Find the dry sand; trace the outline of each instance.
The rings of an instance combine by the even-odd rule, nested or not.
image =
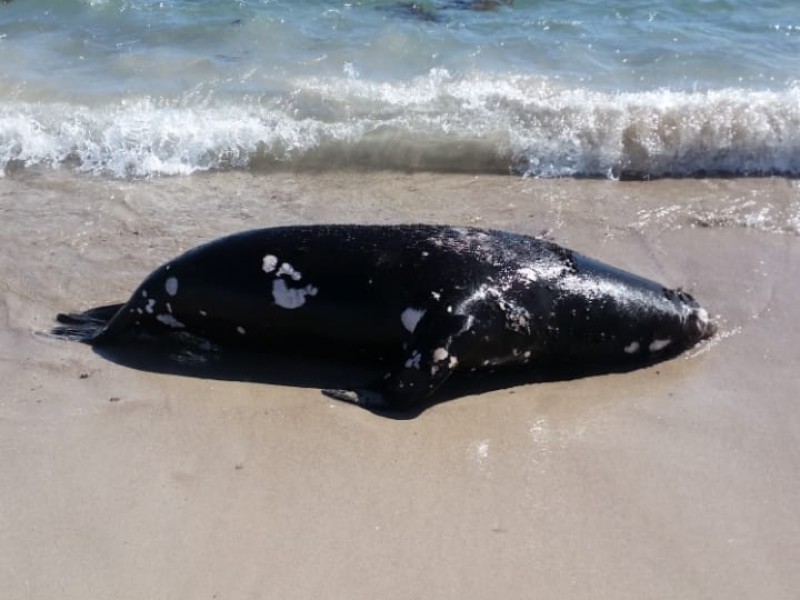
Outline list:
[[[22,172],[0,179],[0,379],[0,599],[398,598],[795,599],[800,589],[800,407],[797,368],[800,355],[800,185],[780,179],[648,182],[534,181],[503,177],[383,174],[219,174],[141,182],[113,182],[56,172]],[[674,360],[636,372],[501,389],[441,403],[410,420],[392,420],[324,398],[316,388],[216,380],[132,369],[107,361],[86,346],[42,337],[57,312],[125,300],[139,281],[161,262],[199,242],[243,228],[325,221],[477,224],[535,234],[547,230],[558,241],[597,258],[691,291],[721,319],[721,334],[709,344]]]

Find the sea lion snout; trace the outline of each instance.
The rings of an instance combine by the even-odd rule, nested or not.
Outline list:
[[[684,325],[684,330],[691,345],[701,340],[707,339],[711,337],[717,332],[718,326],[716,322],[711,318],[706,310],[694,304],[685,320]]]
[[[690,347],[700,341],[712,337],[717,331],[718,327],[716,322],[711,318],[706,309],[702,308],[692,295],[679,288],[665,290],[665,295],[679,306],[679,310],[685,315],[683,318],[683,330],[685,337],[686,347]]]

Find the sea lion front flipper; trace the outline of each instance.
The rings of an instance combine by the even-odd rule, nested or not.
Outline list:
[[[419,322],[407,346],[408,350],[400,366],[396,369],[387,373],[382,381],[372,389],[360,390],[327,390],[323,393],[330,397],[357,404],[370,409],[385,409],[402,410],[419,403],[432,394],[447,380],[459,363],[459,357],[465,344],[463,335],[470,321],[468,317],[440,312],[434,313],[429,312]]]
[[[378,391],[366,389],[345,390],[343,389],[322,389],[323,395],[335,400],[351,403],[370,409],[385,409],[391,406],[390,402],[385,395]]]

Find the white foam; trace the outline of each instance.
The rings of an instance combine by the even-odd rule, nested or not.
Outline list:
[[[471,451],[477,463],[482,466],[489,457],[490,453],[490,443],[489,439],[484,439],[473,442],[470,446]]]
[[[277,160],[297,167],[356,166],[384,169],[435,169],[486,172],[514,171],[533,176],[657,176],[708,173],[743,174],[775,173],[800,174],[797,151],[800,140],[800,84],[768,92],[733,88],[702,92],[668,91],[609,93],[580,88],[564,89],[550,81],[528,76],[494,76],[479,72],[458,78],[441,69],[407,81],[381,82],[343,77],[298,79],[290,82],[291,102],[281,97],[268,102],[256,99],[194,104],[183,99],[155,101],[148,99],[121,101],[89,106],[54,102],[7,102],[0,104],[0,177],[11,162],[30,166],[70,164],[80,171],[123,177],[188,174],[211,169],[270,167]]]

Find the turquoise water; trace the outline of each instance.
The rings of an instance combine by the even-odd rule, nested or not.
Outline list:
[[[740,0],[612,1],[521,0],[488,8],[467,1],[389,2],[210,0],[17,0],[0,5],[0,169],[46,164],[117,177],[143,177],[214,169],[357,168],[512,173],[536,176],[653,177],[713,174],[800,174],[800,2],[744,2]]]

